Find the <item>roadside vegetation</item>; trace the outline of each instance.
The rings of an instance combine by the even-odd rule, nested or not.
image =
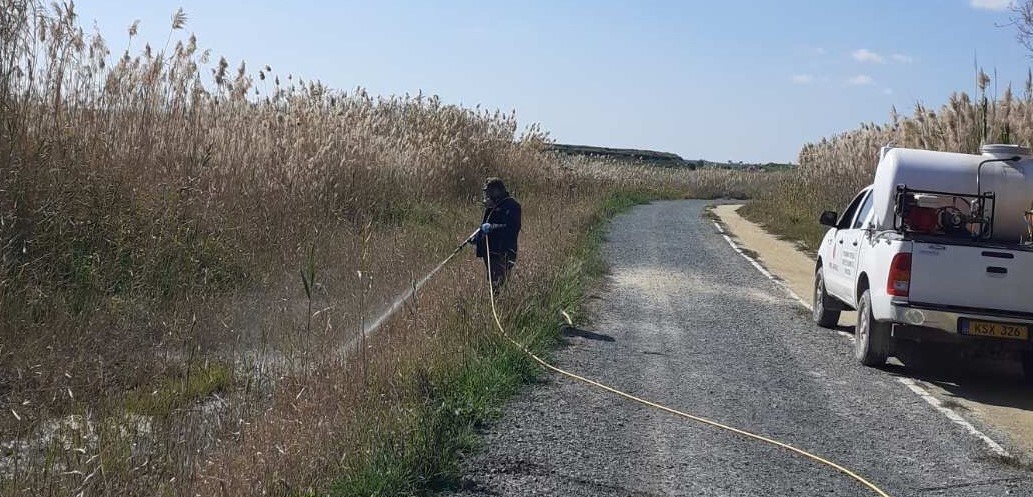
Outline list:
[[[0,243],[0,495],[332,495],[407,494],[455,484],[457,456],[475,445],[473,428],[494,416],[504,399],[536,374],[530,363],[491,334],[480,261],[457,260],[378,330],[365,329],[396,297],[426,273],[478,224],[480,184],[485,176],[502,175],[526,208],[519,266],[500,304],[509,329],[542,352],[557,341],[558,309],[577,310],[587,284],[604,269],[595,251],[606,218],[629,205],[655,198],[745,196],[761,173],[663,168],[559,155],[544,151],[549,135],[536,126],[519,129],[514,115],[453,106],[421,94],[378,98],[360,89],[344,92],[263,66],[232,63],[201,48],[180,11],[173,16],[168,39],[150,44],[136,38],[136,25],[130,26],[131,46],[112,50],[98,33],[84,32],[70,4],[48,7],[35,0],[0,0]]]
[[[1033,144],[1033,74],[1027,79],[1021,96],[1016,96],[1009,85],[998,99],[986,95],[991,82],[989,75],[979,71],[979,95],[974,98],[963,92],[953,95],[948,103],[936,110],[917,103],[910,116],[901,115],[893,108],[887,124],[864,124],[860,128],[805,145],[799,155],[799,167],[793,170],[765,176],[766,184],[755,191],[754,200],[741,210],[744,216],[767,227],[777,234],[801,242],[806,250],[815,253],[825,230],[817,221],[822,210],[841,210],[859,190],[872,182],[880,148],[885,145],[977,154],[982,143],[1015,143],[1028,146]]]

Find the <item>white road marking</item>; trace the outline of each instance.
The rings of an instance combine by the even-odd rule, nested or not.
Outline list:
[[[943,414],[950,420],[981,440],[987,447],[990,451],[999,456],[1006,457],[1010,457],[1010,453],[999,444],[976,428],[952,409],[943,405],[941,401],[932,395],[913,380],[909,378],[898,378],[898,381],[920,397],[937,410]]]
[[[770,280],[782,287],[790,296],[796,300],[803,306],[811,311],[811,304],[798,295],[783,281],[772,274],[757,261],[744,252],[738,244],[730,237],[726,233],[719,223],[713,222],[714,225],[722,236],[733,249],[750,263],[754,267]]]
[[[996,455],[1004,457],[1010,457],[1009,452],[998,443],[976,428],[959,414],[951,408],[944,406],[942,402],[909,378],[899,378],[897,380],[949,419],[983,442],[989,451]],[[754,267],[766,277],[781,287],[793,298],[808,310],[812,309],[811,304],[800,297],[784,282],[776,277],[752,257],[745,253],[733,239],[727,235],[722,226],[718,222],[713,222],[716,229],[731,247],[736,252],[744,258]],[[846,337],[853,341],[854,335],[841,331],[836,331],[840,335]]]
[[[846,338],[853,342],[855,339],[854,335],[840,330],[836,330],[837,334]]]

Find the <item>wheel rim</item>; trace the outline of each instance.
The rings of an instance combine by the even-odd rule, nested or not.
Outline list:
[[[824,296],[823,279],[819,276],[817,276],[815,284],[814,300],[812,308],[814,316],[816,320],[820,318],[824,312],[823,305]]]
[[[856,344],[859,351],[863,351],[867,344],[869,332],[870,320],[866,301],[862,301],[862,304],[858,310],[858,324],[856,330]]]

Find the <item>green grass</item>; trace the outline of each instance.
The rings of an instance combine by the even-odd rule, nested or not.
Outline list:
[[[752,201],[738,211],[743,217],[764,227],[781,239],[798,243],[806,252],[814,254],[828,228],[819,224],[817,216],[809,216],[796,214],[778,215],[773,215],[764,201]]]
[[[154,416],[168,416],[176,410],[192,404],[215,393],[227,390],[232,383],[233,377],[232,368],[228,365],[212,362],[192,367],[177,377],[167,377],[153,384],[142,386],[130,391],[122,401],[126,410],[133,413]]]
[[[723,224],[720,218],[714,211],[715,205],[711,204],[704,209],[701,214],[703,218],[709,220],[723,225]]]
[[[411,388],[418,392],[419,401],[411,407],[405,426],[376,431],[387,434],[374,440],[367,457],[358,458],[330,488],[328,494],[335,497],[416,495],[456,487],[461,477],[459,465],[462,455],[477,449],[479,443],[476,428],[497,417],[507,401],[524,385],[544,374],[531,359],[493,333],[481,333],[471,343],[463,361],[456,361],[436,370],[420,369],[413,376]],[[550,282],[540,286],[542,290],[520,304],[516,313],[506,319],[507,329],[514,331],[532,352],[547,357],[560,340],[558,311],[563,309],[578,315],[588,289],[607,268],[600,252],[609,218],[633,206],[650,201],[657,196],[643,193],[622,193],[610,196],[598,207],[587,231],[582,234],[576,248]]]

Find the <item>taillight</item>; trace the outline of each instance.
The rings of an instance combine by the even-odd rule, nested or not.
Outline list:
[[[898,253],[892,258],[887,281],[887,293],[892,296],[907,297],[909,294],[911,271],[911,253]]]

